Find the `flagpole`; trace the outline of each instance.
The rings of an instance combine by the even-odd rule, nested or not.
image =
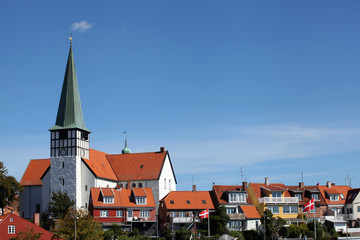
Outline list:
[[[316,210],[315,208],[314,215],[314,239],[316,240],[316,220],[315,216]],[[314,204],[315,206],[315,203]]]
[[[210,237],[210,213],[208,209],[208,237]]]

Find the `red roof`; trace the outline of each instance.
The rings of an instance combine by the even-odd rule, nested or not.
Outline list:
[[[261,198],[266,196],[262,196],[261,192],[261,188],[266,189],[272,191],[285,191],[284,193],[284,197],[291,197],[289,193],[286,189],[285,185],[281,183],[271,183],[267,185],[262,183],[249,183],[249,187],[251,187],[254,191],[255,194],[257,198]]]
[[[254,205],[240,205],[240,207],[245,214],[246,214],[246,218],[251,219],[259,219],[260,217],[260,216]]]
[[[140,205],[135,203],[135,199],[133,199],[132,194],[132,190],[135,189],[135,192],[137,188],[127,189],[123,188],[119,189],[103,188],[91,188],[91,197],[92,203],[94,208],[117,208],[140,207],[148,207],[155,208],[155,202],[153,197],[152,190],[151,188],[141,188],[146,194],[146,204],[142,204]],[[103,199],[101,197],[100,190],[104,191],[105,189],[112,190],[113,190],[114,194],[115,194],[114,199],[114,203],[103,203]]]
[[[90,149],[90,160],[88,159],[84,159],[83,157],[83,160],[86,164],[97,177],[99,177],[116,181],[117,179],[116,175],[115,174],[106,157],[107,154],[98,150]]]
[[[100,188],[100,190],[102,194],[102,196],[111,197],[113,197],[115,195],[113,189],[109,188]]]
[[[42,176],[50,166],[50,159],[38,159],[34,160],[30,160],[29,164],[28,165],[20,182],[21,185],[23,186],[38,185],[42,185],[42,181],[41,178]]]
[[[53,234],[50,232],[38,226],[33,223],[18,216],[12,213],[11,213],[1,216],[0,217],[0,239],[3,240],[7,240],[16,236],[16,233],[18,233],[22,231],[33,228],[35,233],[42,233],[40,240],[47,240],[51,239]],[[14,225],[15,227],[15,234],[9,234],[8,231],[8,226],[10,225]]]
[[[139,197],[145,197],[147,196],[145,190],[142,188],[132,188],[132,189],[134,196]]]
[[[346,197],[348,192],[351,188],[349,186],[339,185],[340,186],[332,185],[330,188],[324,185],[318,185],[318,188],[325,199],[326,203],[326,204],[330,205],[341,204],[345,204],[346,200]],[[337,201],[331,201],[329,197],[329,194],[338,194],[339,196],[339,200]],[[341,196],[342,194],[343,198]]]
[[[171,191],[167,196],[162,199],[162,200],[165,204],[167,209],[175,209],[192,210],[199,209],[197,210],[208,209],[215,209],[211,196],[211,192],[209,191]]]
[[[302,200],[299,200],[299,205],[302,206],[309,202],[311,199],[312,193],[318,193],[319,195],[319,200],[315,201],[315,205],[326,205],[326,202],[320,191],[317,186],[305,186],[301,187],[297,186],[286,186],[289,192],[298,193],[302,194]],[[292,196],[295,197],[295,195]]]
[[[109,155],[106,156],[109,162],[117,177],[119,181],[134,180],[152,180],[159,179],[162,168],[167,152],[168,151],[162,152],[136,153],[125,154]]]

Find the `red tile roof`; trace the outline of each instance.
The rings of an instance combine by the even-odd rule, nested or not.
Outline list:
[[[12,213],[1,216],[0,217],[0,239],[3,240],[7,240],[16,236],[16,234],[9,234],[8,231],[8,225],[14,225],[15,227],[15,232],[17,233],[21,231],[25,231],[29,229],[33,228],[35,232],[40,233],[42,233],[40,240],[47,240],[51,239],[53,234],[50,232],[38,226],[33,223],[18,216]]]
[[[226,196],[227,192],[232,191],[244,191],[242,185],[213,185],[213,190],[215,197],[217,200],[219,204],[226,204],[228,203],[227,198],[228,200],[228,196]],[[251,204],[251,202],[249,198],[247,198],[247,203],[250,204]]]
[[[113,189],[109,188],[100,188],[100,189],[102,196],[110,197],[114,197],[115,195]]]
[[[302,194],[302,200],[299,200],[299,205],[302,206],[309,202],[311,199],[311,193],[318,193],[319,195],[319,200],[315,201],[315,204],[316,206],[321,205],[326,205],[326,202],[320,191],[317,186],[306,186],[302,187],[296,186],[286,186],[289,192],[300,193]],[[294,194],[293,197],[295,196]]]
[[[93,173],[98,177],[112,180],[117,181],[117,178],[113,170],[106,157],[107,153],[92,149],[90,149],[90,160],[88,159],[84,159],[83,157],[83,160]]]
[[[30,160],[29,164],[28,165],[20,182],[21,185],[24,186],[38,185],[42,185],[42,181],[41,178],[42,176],[50,166],[50,159],[38,159],[34,160]]]
[[[289,193],[286,189],[286,187],[284,184],[280,183],[271,183],[268,185],[261,183],[249,183],[249,188],[251,185],[251,187],[254,191],[255,194],[257,198],[260,198],[265,197],[261,195],[261,188],[269,189],[271,191],[280,191],[281,189],[285,190],[284,195],[284,197],[291,197]],[[272,189],[274,190],[271,190]]]
[[[209,191],[171,191],[166,197],[161,200],[165,203],[167,210],[174,209],[192,210],[199,209],[197,210],[206,209],[215,209],[211,196],[211,192]]]
[[[134,196],[139,197],[145,197],[147,196],[145,190],[142,188],[132,188],[132,189]]]
[[[244,213],[245,213],[247,218],[250,219],[259,219],[260,217],[260,216],[254,205],[240,205],[240,207]]]
[[[136,204],[134,199],[132,197],[132,189],[127,189],[123,188],[119,189],[113,189],[115,195],[114,198],[114,203],[103,203],[103,201],[100,194],[100,189],[104,190],[105,188],[91,188],[91,195],[92,203],[94,208],[118,208],[139,207],[150,207],[154,208],[155,206],[155,202],[153,197],[152,190],[151,188],[142,188],[143,190],[146,194],[146,204],[138,205]]]
[[[345,204],[346,199],[348,191],[351,189],[349,186],[339,185],[340,186],[333,185],[329,188],[326,186],[322,185],[318,185],[318,188],[325,199],[326,203],[326,204],[330,205],[341,204]],[[335,190],[337,193],[335,193],[335,194],[339,194],[339,200],[337,201],[330,201],[329,195],[325,193],[327,192],[331,192],[331,194],[334,194]],[[340,194],[342,194],[344,198],[344,199],[341,198]]]
[[[106,156],[114,171],[119,181],[134,180],[155,180],[159,179],[162,168],[165,158],[167,154],[167,150],[163,152],[135,153],[126,154],[110,155]]]

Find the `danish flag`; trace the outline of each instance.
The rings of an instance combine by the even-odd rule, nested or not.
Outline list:
[[[303,208],[303,212],[308,212],[310,210],[314,210],[314,205],[315,207],[314,203],[314,199],[312,199],[307,203],[305,204]]]
[[[199,215],[200,219],[209,218],[209,209],[207,209],[199,213]]]

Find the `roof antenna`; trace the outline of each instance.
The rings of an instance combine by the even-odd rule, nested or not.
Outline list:
[[[71,33],[69,38],[70,42],[70,45],[72,45],[72,35]]]
[[[131,152],[131,151],[127,146],[127,131],[122,132],[125,134],[125,146],[123,150],[122,149],[122,154],[132,153]]]
[[[301,182],[304,182],[303,172],[301,170],[301,179],[300,177]]]

